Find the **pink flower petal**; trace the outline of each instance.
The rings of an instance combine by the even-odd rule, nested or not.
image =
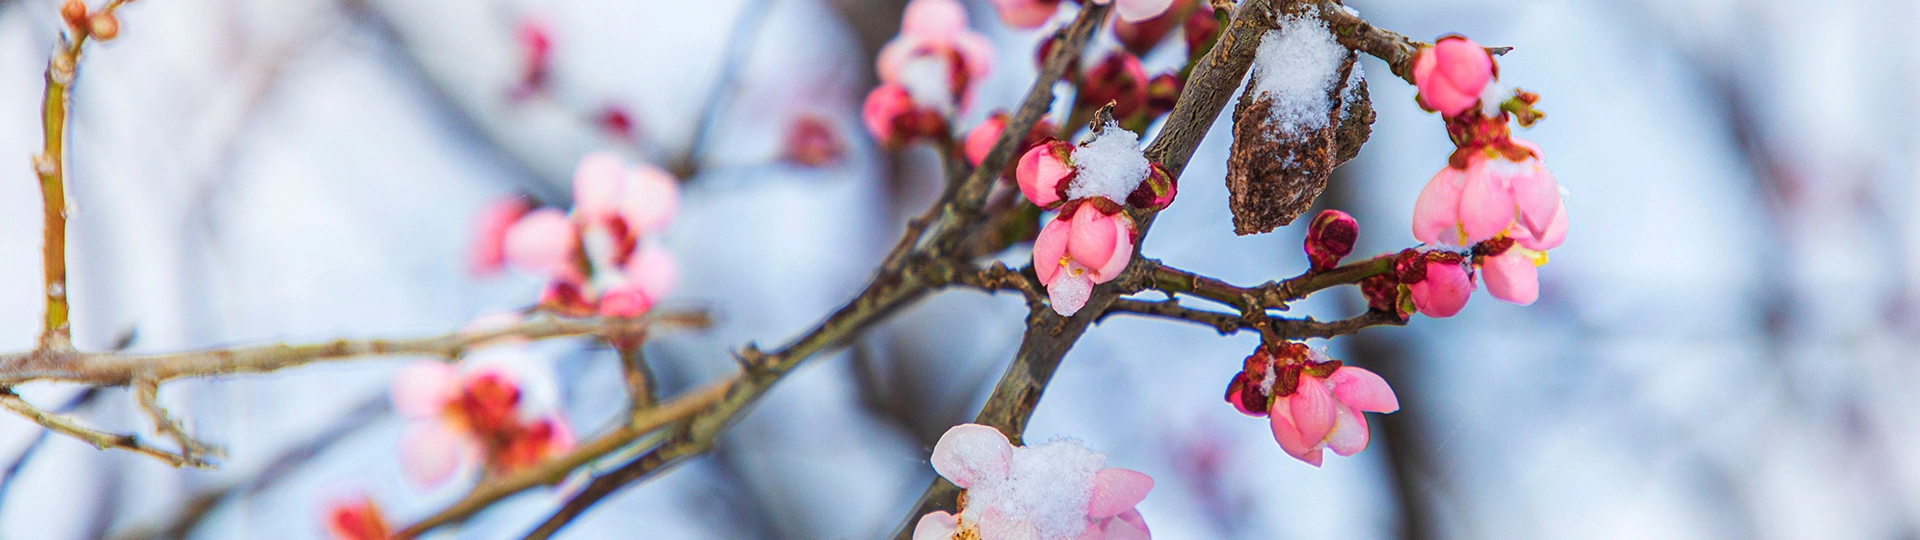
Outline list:
[[[506,260],[516,268],[535,274],[550,276],[566,274],[571,270],[578,245],[578,231],[572,221],[561,211],[551,208],[543,208],[529,213],[507,230],[503,250]]]
[[[1289,407],[1281,407],[1275,406],[1268,413],[1272,432],[1276,441],[1286,453],[1293,457],[1316,467],[1321,466],[1318,449],[1319,441],[1310,442],[1302,438],[1300,431],[1293,422]]]
[[[1457,314],[1464,306],[1473,288],[1473,283],[1463,267],[1457,264],[1429,262],[1426,280],[1408,286],[1416,307],[1423,315],[1435,318],[1446,318]]]
[[[1058,7],[1058,0],[992,0],[1003,22],[1008,25],[1019,28],[1034,28],[1043,24],[1052,17]]]
[[[1121,19],[1130,22],[1137,22],[1157,16],[1166,11],[1171,4],[1171,0],[1118,0],[1116,4],[1116,10]]]
[[[991,42],[982,35],[971,31],[962,31],[953,38],[952,44],[955,50],[960,56],[970,78],[974,81],[983,79],[990,74],[993,63],[994,51]]]
[[[1437,74],[1443,77],[1449,87],[1462,94],[1477,97],[1493,77],[1493,60],[1482,46],[1469,38],[1440,39],[1433,47],[1435,53]]]
[[[471,271],[478,275],[487,275],[499,271],[505,263],[505,237],[508,229],[523,216],[532,209],[527,200],[518,196],[510,196],[492,202],[482,209],[477,219],[475,241],[471,254],[470,265]]]
[[[624,185],[624,160],[616,154],[602,151],[589,154],[582,158],[576,168],[573,185],[576,212],[586,219],[598,219],[615,210],[619,204]]]
[[[1060,201],[1058,185],[1074,173],[1073,167],[1062,161],[1055,152],[1052,144],[1048,143],[1035,146],[1022,155],[1016,169],[1016,182],[1024,195],[1037,206],[1048,207]]]
[[[1461,194],[1460,220],[1469,244],[1486,240],[1505,231],[1516,217],[1515,200],[1511,185],[1507,181],[1511,178],[1493,169],[1509,167],[1511,163],[1499,158],[1489,158],[1477,154],[1470,162]]]
[[[1530,305],[1538,299],[1538,270],[1525,248],[1514,246],[1501,255],[1485,258],[1482,268],[1482,275],[1489,293],[1498,299],[1519,305]]]
[[[447,480],[459,469],[473,463],[478,452],[470,438],[439,421],[418,422],[406,435],[402,442],[401,455],[402,466],[408,477],[418,488],[431,488]]]
[[[419,361],[407,365],[397,372],[391,384],[390,398],[396,412],[408,418],[430,418],[438,415],[446,405],[458,392],[456,371],[451,365],[437,361]]]
[[[637,317],[647,312],[652,306],[652,300],[635,284],[627,283],[611,288],[603,293],[599,302],[598,311],[601,316],[610,317]]]
[[[1038,278],[1042,285],[1050,285],[1056,280],[1059,273],[1067,264],[1065,260],[1070,234],[1070,220],[1061,220],[1056,218],[1048,222],[1036,238],[1033,249],[1033,263]]]
[[[1564,241],[1567,233],[1568,221],[1565,205],[1561,204],[1556,210],[1543,235],[1537,239],[1530,235],[1513,235],[1517,243],[1522,247],[1536,251],[1546,251],[1560,246]],[[1519,231],[1525,232],[1524,228]]]
[[[1116,255],[1116,237],[1124,234],[1124,229],[1116,233],[1117,221],[1113,216],[1108,216],[1087,205],[1082,205],[1072,218],[1068,246],[1068,254],[1077,262],[1086,267],[1096,269],[1106,267]]]
[[[1082,267],[1080,273],[1072,272],[1078,267],[1077,263],[1069,266],[1068,271],[1060,273],[1052,283],[1047,286],[1051,308],[1058,314],[1064,317],[1071,317],[1081,309],[1090,299],[1093,283],[1089,281]]]
[[[936,444],[931,457],[932,465],[938,473],[961,488],[967,488],[977,482],[1002,479],[1007,476],[1012,456],[1013,448],[1008,438],[994,428],[977,424],[962,424],[949,429]]]
[[[958,528],[958,517],[943,511],[936,511],[925,515],[917,522],[911,540],[950,540]]]
[[[1450,167],[1443,167],[1426,185],[1417,198],[1413,219],[1413,233],[1415,238],[1423,243],[1457,245],[1462,241],[1459,235],[1459,209],[1461,201],[1461,184],[1465,178],[1464,171]]]
[[[1530,160],[1519,164],[1518,174],[1513,177],[1511,182],[1521,221],[1533,236],[1543,236],[1561,205],[1559,186],[1550,172],[1536,160]]]
[[[1106,540],[1151,540],[1150,531],[1141,514],[1136,509],[1131,509],[1107,521],[1105,525]]]
[[[1147,497],[1154,484],[1154,480],[1146,474],[1122,468],[1106,468],[1098,471],[1095,476],[1093,490],[1089,505],[1088,516],[1097,519],[1115,516],[1132,509]]]
[[[1333,385],[1333,394],[1337,399],[1348,407],[1367,412],[1390,413],[1398,410],[1399,406],[1396,395],[1388,383],[1378,375],[1368,370],[1352,366],[1342,366],[1326,379]]]
[[[974,128],[967,136],[964,143],[964,153],[970,164],[977,167],[986,157],[1005,129],[1007,118],[1004,114],[995,114]]]
[[[1332,393],[1323,379],[1303,374],[1298,379],[1298,386],[1295,392],[1287,398],[1290,414],[1300,433],[1303,440],[1310,443],[1322,440],[1333,427],[1335,420],[1335,405]]]
[[[647,296],[651,301],[656,302],[668,296],[677,283],[678,269],[675,259],[670,251],[656,244],[648,243],[641,246],[637,254],[628,264],[625,269],[626,278],[636,284]]]
[[[967,21],[966,10],[957,0],[913,0],[906,7],[902,15],[901,34],[932,39],[943,39],[965,29]]]
[[[1343,456],[1350,456],[1366,448],[1369,442],[1370,434],[1366,419],[1360,410],[1342,406],[1338,408],[1337,415],[1338,420],[1335,427],[1328,437],[1327,446],[1337,454]]]
[[[1131,221],[1123,214],[1117,214],[1107,221],[1114,230],[1113,245],[1110,252],[1112,255],[1101,265],[1092,269],[1089,275],[1090,280],[1094,283],[1105,283],[1118,277],[1127,267],[1134,249],[1133,232],[1130,225]]]
[[[678,183],[670,173],[658,167],[648,164],[642,164],[628,170],[626,190],[621,201],[621,211],[628,221],[636,226],[644,233],[655,233],[665,229],[676,213],[680,197]]]
[[[862,116],[864,124],[875,138],[885,144],[896,136],[893,127],[894,119],[910,111],[913,106],[911,97],[905,88],[889,81],[873,89],[864,102]]]

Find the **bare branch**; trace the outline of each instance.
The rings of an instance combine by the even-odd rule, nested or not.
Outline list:
[[[158,383],[152,379],[141,378],[136,380],[132,385],[136,401],[149,418],[158,433],[176,442],[182,455],[193,460],[200,460],[211,457],[216,459],[224,457],[224,453],[220,448],[198,441],[185,432],[185,428],[158,403]]]
[[[1403,326],[1405,322],[1393,313],[1372,311],[1350,318],[1326,322],[1317,321],[1311,317],[1299,318],[1264,317],[1259,320],[1236,314],[1189,308],[1179,305],[1177,299],[1150,301],[1131,299],[1120,299],[1114,301],[1101,316],[1101,320],[1116,314],[1128,314],[1191,322],[1213,328],[1223,335],[1229,335],[1244,330],[1258,330],[1264,327],[1276,339],[1295,340],[1311,338],[1328,338],[1356,333],[1360,330],[1375,326]]]
[[[0,406],[29,419],[53,431],[82,440],[100,449],[119,448],[154,457],[175,467],[190,466],[200,468],[211,468],[210,464],[200,460],[153,447],[133,435],[111,433],[82,426],[72,418],[47,412],[35,407],[21,398],[11,388],[0,389]]]

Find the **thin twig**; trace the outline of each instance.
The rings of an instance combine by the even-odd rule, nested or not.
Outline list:
[[[1342,285],[1355,284],[1367,278],[1393,272],[1396,254],[1384,254],[1323,271],[1310,271],[1297,277],[1250,287],[1236,286],[1218,279],[1171,267],[1150,259],[1143,262],[1150,270],[1142,275],[1144,279],[1128,289],[1130,293],[1147,290],[1186,294],[1216,302],[1242,310],[1257,308],[1272,310],[1287,310],[1289,303],[1303,298],[1315,292]]]
[[[190,459],[198,460],[209,457],[216,458],[223,457],[223,452],[218,448],[195,439],[188,434],[183,426],[166,411],[158,402],[158,383],[151,379],[142,378],[135,380],[132,386],[136,402],[154,425],[156,432],[176,442],[182,455]]]
[[[1360,330],[1376,326],[1402,326],[1406,322],[1394,314],[1386,312],[1370,311],[1351,318],[1324,322],[1311,318],[1262,317],[1257,320],[1243,315],[1184,307],[1179,305],[1177,299],[1154,301],[1131,299],[1119,299],[1112,302],[1101,316],[1101,320],[1116,314],[1128,314],[1191,322],[1214,328],[1225,336],[1244,330],[1256,330],[1264,327],[1275,339],[1296,340],[1311,338],[1328,338],[1356,333]]]
[[[118,448],[154,457],[175,467],[190,466],[200,468],[211,468],[209,463],[151,446],[133,435],[111,433],[82,426],[75,419],[38,409],[17,395],[12,389],[0,389],[0,406],[29,419],[53,431],[82,440],[100,449]]]
[[[675,176],[685,183],[699,172],[700,162],[704,157],[726,105],[738,92],[738,80],[769,10],[769,0],[758,0],[744,5],[731,30],[723,53],[721,69],[714,85],[707,93],[707,99],[702,108],[687,150],[670,165]]]

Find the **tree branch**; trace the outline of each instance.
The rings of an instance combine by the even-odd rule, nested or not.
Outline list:
[[[1341,285],[1355,284],[1367,278],[1393,272],[1396,254],[1384,254],[1323,271],[1311,271],[1290,279],[1249,287],[1236,286],[1217,279],[1164,265],[1155,260],[1148,259],[1145,263],[1151,269],[1132,291],[1150,290],[1191,295],[1244,310],[1256,308],[1271,310],[1287,310],[1290,303],[1301,299],[1315,292]]]
[[[1406,322],[1389,312],[1370,311],[1354,317],[1328,322],[1317,321],[1311,317],[1296,318],[1265,317],[1261,322],[1237,314],[1189,308],[1179,305],[1178,300],[1149,301],[1133,299],[1119,299],[1111,303],[1100,318],[1101,322],[1111,315],[1128,314],[1190,322],[1214,328],[1223,335],[1230,335],[1243,330],[1260,330],[1263,326],[1277,339],[1296,340],[1312,338],[1326,338],[1357,333],[1361,329],[1376,326],[1403,326]]]
[[[211,468],[210,464],[200,460],[154,447],[142,441],[134,435],[110,433],[86,427],[71,418],[38,409],[20,397],[10,388],[0,388],[0,406],[29,419],[53,431],[79,439],[100,449],[119,448],[154,457],[176,468],[186,466],[201,468]]]

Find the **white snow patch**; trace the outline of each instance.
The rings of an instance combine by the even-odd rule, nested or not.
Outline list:
[[[1500,112],[1501,104],[1512,96],[1513,88],[1501,83],[1497,78],[1490,81],[1484,86],[1479,98],[1483,114],[1490,118],[1496,117]]]
[[[1014,449],[1006,481],[976,484],[968,493],[969,504],[962,516],[975,524],[989,507],[1011,518],[1013,530],[981,530],[982,538],[1035,538],[1039,540],[1070,540],[1079,536],[1088,525],[1087,513],[1096,473],[1106,466],[1107,458],[1104,454],[1087,448],[1077,439],[1057,437],[1043,444]]]
[[[1333,107],[1328,93],[1338,80],[1341,64],[1352,54],[1337,42],[1322,20],[1310,13],[1281,19],[1279,27],[1264,34],[1255,57],[1255,79],[1259,95],[1274,100],[1273,117],[1288,132],[1322,129],[1328,124],[1327,112]]]
[[[908,61],[901,66],[898,76],[899,82],[907,91],[914,103],[934,109],[943,113],[950,114],[955,107],[951,68],[945,59],[932,56],[921,56]]]
[[[1148,175],[1150,166],[1138,144],[1138,135],[1109,122],[1098,137],[1074,150],[1072,159],[1078,171],[1067,190],[1068,199],[1075,199],[1096,196],[1104,197],[1116,202],[1123,202]]]

